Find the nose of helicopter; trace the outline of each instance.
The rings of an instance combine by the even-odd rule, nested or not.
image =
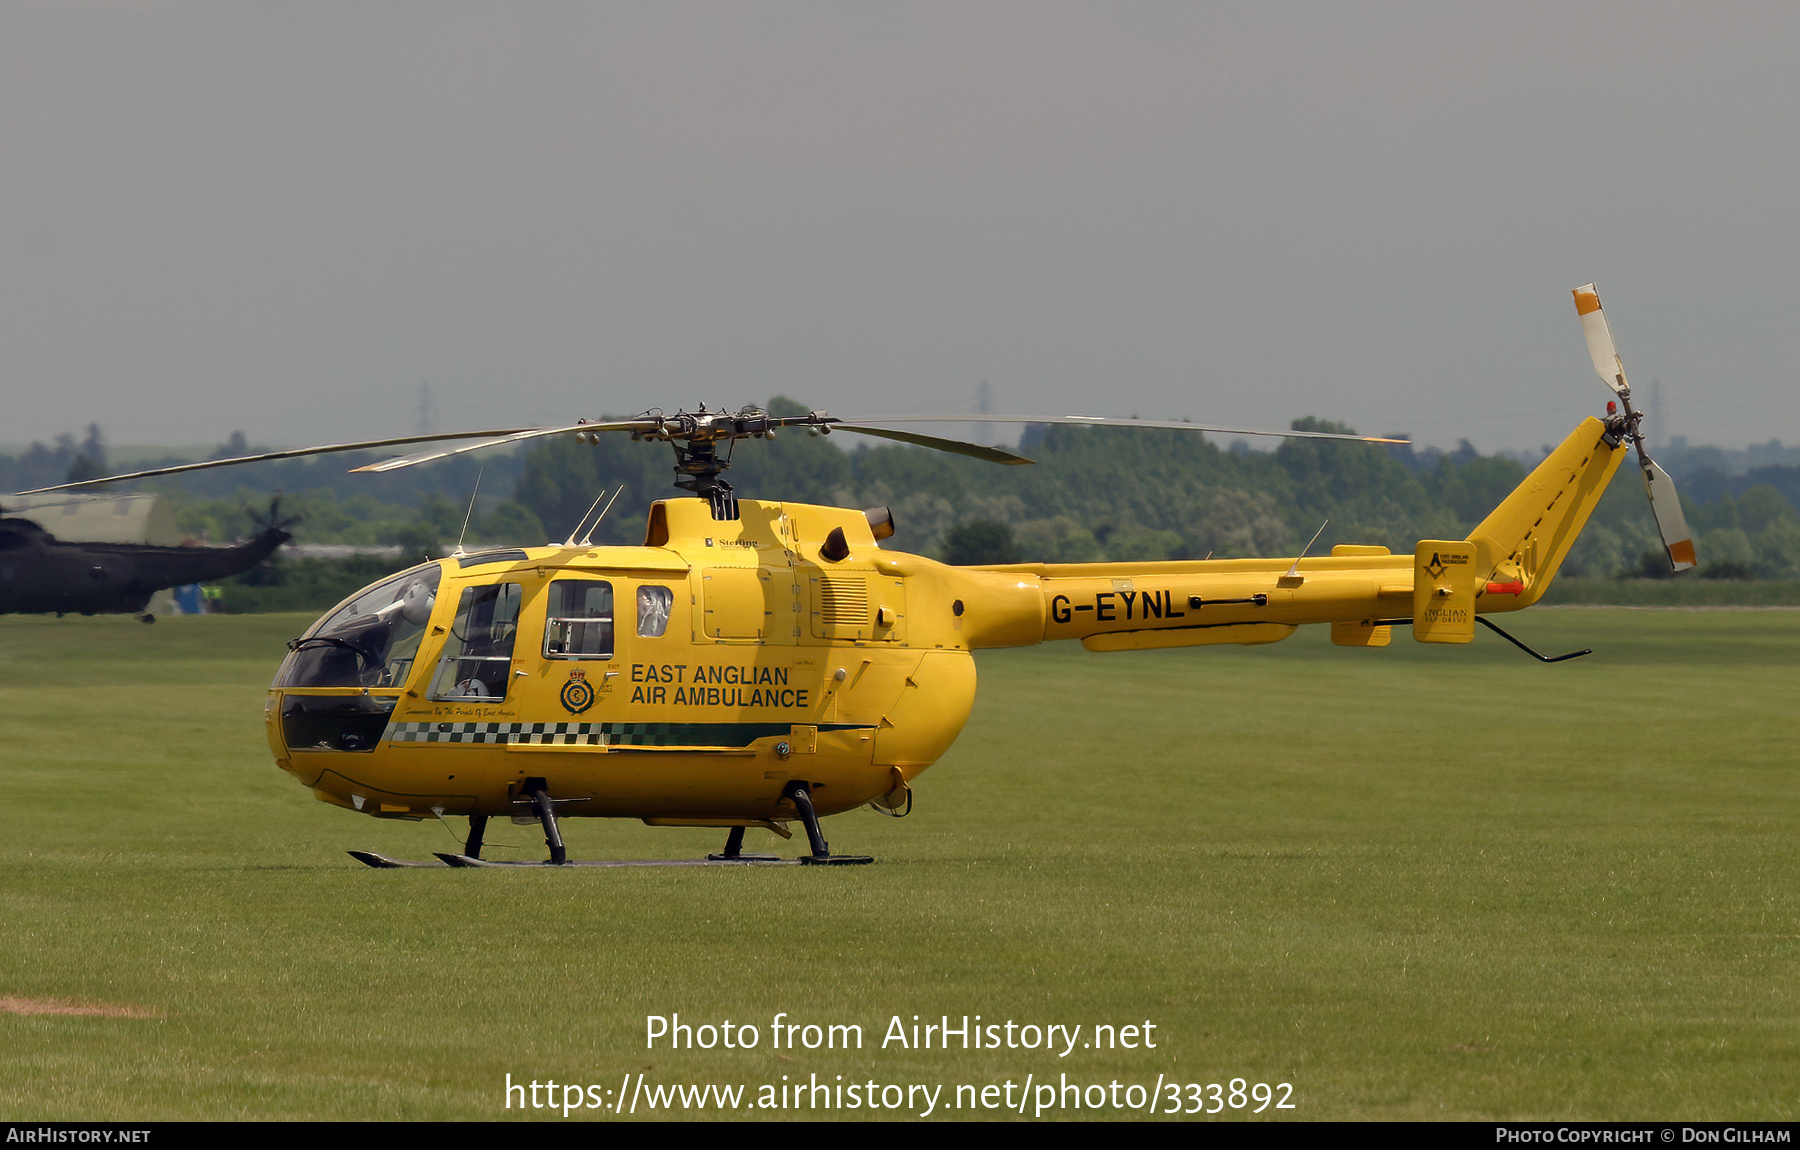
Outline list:
[[[398,699],[393,695],[355,694],[316,694],[292,691],[271,692],[271,703],[266,709],[271,744],[281,758],[296,751],[364,753],[373,752],[380,743]]]

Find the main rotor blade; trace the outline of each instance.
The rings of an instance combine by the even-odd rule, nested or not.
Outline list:
[[[1662,540],[1675,571],[1689,570],[1697,566],[1697,555],[1672,479],[1653,461],[1645,456],[1640,460],[1646,489]]]
[[[503,429],[495,430],[427,434],[285,450],[145,470],[66,483],[17,493],[36,494],[92,486],[105,483],[175,474],[262,461],[285,459],[416,443],[475,438],[485,438],[490,442],[501,442],[505,437],[536,429]]]
[[[1281,431],[1201,425],[1187,422],[1159,421],[1092,416],[1068,416],[1064,417],[964,414],[960,415],[916,415],[888,416],[856,420],[857,428],[867,424],[930,422],[1047,424],[1090,426],[1106,426],[1208,432],[1220,434],[1334,440],[1390,444],[1408,444],[1408,439],[1353,434],[1298,431]],[[846,430],[854,429],[843,423],[833,425]]]
[[[507,433],[490,434],[490,438],[445,448],[436,448],[404,456],[397,457],[353,469],[350,473],[383,473],[503,443],[515,442],[567,432],[648,429],[654,426],[655,420],[635,419],[609,422],[585,422],[555,427],[529,429]]]
[[[1012,465],[1032,464],[1036,461],[999,448],[908,432],[835,422],[829,425],[832,430],[863,434],[972,457],[990,462]]]
[[[1623,395],[1629,390],[1621,360],[1618,355],[1594,283],[1573,289],[1573,295],[1596,372],[1614,392]]]

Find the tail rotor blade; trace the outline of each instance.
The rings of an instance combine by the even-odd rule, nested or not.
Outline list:
[[[1675,571],[1679,572],[1697,567],[1697,554],[1672,480],[1657,464],[1646,456],[1641,460],[1646,489],[1662,540]]]
[[[1648,455],[1639,427],[1640,415],[1632,408],[1628,383],[1594,284],[1590,283],[1572,291],[1596,372],[1621,399],[1625,409],[1621,426],[1636,450],[1652,511],[1668,556],[1676,573],[1698,566],[1696,551],[1672,480]]]
[[[1623,395],[1628,391],[1624,371],[1594,285],[1590,284],[1572,290],[1596,372],[1614,392]]]

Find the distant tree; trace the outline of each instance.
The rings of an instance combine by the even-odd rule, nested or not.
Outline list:
[[[743,442],[737,445],[733,465],[726,478],[741,497],[829,504],[852,485],[852,458],[829,438],[812,436],[801,430],[782,431],[773,440]],[[787,397],[777,396],[768,403],[767,410],[774,416],[805,416],[809,408]],[[671,490],[655,492],[654,499],[684,493]]]
[[[1755,577],[1754,572],[1748,564],[1732,561],[1719,561],[1706,564],[1699,572],[1699,578],[1711,580],[1748,580]]]
[[[1016,539],[1022,558],[1034,562],[1097,562],[1105,557],[1103,548],[1095,533],[1066,515],[1044,519],[1028,520],[1020,526]]]
[[[97,423],[89,423],[86,436],[80,446],[80,454],[88,459],[99,469],[98,473],[105,473],[107,466],[107,456],[102,433]]]
[[[1752,535],[1758,534],[1776,522],[1796,519],[1795,511],[1784,494],[1771,484],[1760,484],[1746,489],[1736,500],[1738,523],[1744,531]]]
[[[954,565],[982,565],[1020,562],[1020,553],[1010,526],[993,520],[971,520],[958,525],[946,534],[944,544],[944,561]]]
[[[1756,558],[1754,570],[1757,575],[1767,578],[1790,579],[1800,575],[1800,523],[1792,516],[1778,519],[1752,538]]]
[[[1102,542],[1107,560],[1116,562],[1159,561],[1182,557],[1185,549],[1183,537],[1178,532],[1148,530],[1136,524],[1120,524],[1108,533]]]
[[[666,444],[634,442],[626,434],[602,434],[598,443],[585,446],[566,436],[556,436],[525,454],[519,479],[513,489],[513,500],[532,513],[549,536],[562,540],[588,515],[598,498],[603,506],[618,495],[605,521],[593,533],[596,542],[611,544],[640,543],[647,510],[653,500],[683,493],[672,490],[674,456]]]
[[[95,478],[106,474],[104,467],[84,453],[77,455],[66,473],[63,482],[72,483]]]
[[[1635,570],[1627,573],[1633,577],[1651,579],[1670,579],[1676,574],[1667,552],[1659,548],[1642,552]]]
[[[1284,554],[1292,545],[1294,533],[1283,519],[1276,499],[1265,491],[1219,490],[1197,506],[1180,528],[1193,557],[1236,558]]]
[[[383,534],[382,545],[398,545],[402,551],[402,562],[409,564],[421,563],[445,554],[447,549],[440,542],[441,537],[426,524],[400,526]]]
[[[1711,578],[1737,578],[1750,577],[1756,558],[1755,550],[1746,532],[1739,527],[1729,527],[1705,532],[1698,537],[1698,553],[1703,562],[1701,576]]]
[[[404,522],[387,525],[379,538],[382,545],[399,545],[407,562],[420,562],[446,554],[462,532],[463,510],[441,497],[434,497],[412,518]]]
[[[1429,446],[1401,449],[1348,441],[1290,440],[1270,451],[1222,450],[1200,435],[1171,430],[1035,425],[1028,429],[1024,449],[1037,466],[1004,468],[956,455],[886,444],[841,451],[842,441],[787,431],[772,442],[739,442],[728,478],[743,497],[852,507],[890,506],[900,529],[885,547],[974,563],[1259,556],[1291,556],[1328,519],[1314,555],[1341,543],[1384,545],[1403,555],[1420,539],[1463,539],[1523,478],[1527,467],[1510,458],[1482,455],[1467,441],[1448,452]],[[601,491],[628,488],[595,538],[607,542],[636,542],[650,500],[673,497],[670,448],[618,436],[587,447],[560,438],[521,453],[515,500],[536,516],[550,536],[562,538]],[[1781,465],[1721,479],[1697,505],[1695,493],[1709,489],[1680,472],[1684,505],[1704,562],[1744,562],[1761,579],[1800,569],[1800,468]],[[1567,574],[1609,578],[1665,573],[1668,567],[1633,467],[1625,466],[1568,557]],[[1294,422],[1294,430],[1354,433],[1348,425],[1311,416]],[[1728,553],[1708,554],[1708,534],[1727,527],[1738,531]],[[775,414],[799,413],[806,406],[779,396],[768,404]]]
[[[245,455],[250,453],[246,435],[242,430],[232,432],[227,442],[218,446],[214,451],[210,458],[215,459],[233,458]]]
[[[538,517],[520,503],[509,501],[499,505],[481,523],[481,536],[488,541],[518,546],[540,545],[549,541],[544,527]]]

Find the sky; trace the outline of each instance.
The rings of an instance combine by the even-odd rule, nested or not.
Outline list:
[[[1800,442],[1800,4],[1024,3],[216,3],[181,0],[0,1],[0,444],[22,444],[98,422],[111,443],[216,443],[240,428],[256,443],[288,445],[413,433],[428,385],[438,429],[519,426],[698,404],[735,407],[783,394],[843,416],[972,411],[983,380],[1003,413],[1128,415],[1279,429],[1303,414],[1490,451],[1553,443],[1610,397],[1593,373],[1569,290],[1596,281],[1639,400],[1660,380],[1665,428],[1698,443]]]

